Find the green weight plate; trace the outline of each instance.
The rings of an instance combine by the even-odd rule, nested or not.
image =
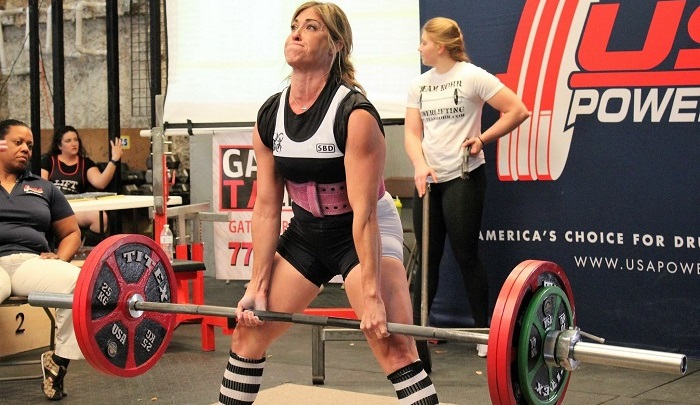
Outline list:
[[[547,286],[538,289],[526,308],[522,321],[517,354],[517,366],[521,392],[528,404],[537,405],[543,405],[556,404],[566,388],[571,372],[559,367],[551,367],[545,364],[543,347],[546,334],[553,330],[566,330],[573,326],[573,312],[566,294],[562,289],[556,286]]]

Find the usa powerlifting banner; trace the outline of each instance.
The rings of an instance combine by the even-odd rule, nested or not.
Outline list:
[[[553,260],[564,268],[573,287],[578,325],[585,331],[607,338],[609,343],[700,355],[700,10],[700,1],[672,0],[656,1],[494,0],[486,2],[459,2],[443,0],[420,0],[420,23],[438,15],[453,18],[460,24],[472,62],[493,73],[522,98],[532,116],[514,132],[486,148],[488,185],[480,248],[491,286],[491,307],[508,273],[524,259]],[[493,109],[485,109],[483,127],[493,124],[497,116]]]

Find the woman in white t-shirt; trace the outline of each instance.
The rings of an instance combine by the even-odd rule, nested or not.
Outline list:
[[[422,241],[422,197],[426,191],[426,181],[432,182],[430,193],[428,307],[430,308],[438,286],[439,265],[447,235],[461,271],[476,327],[488,327],[488,277],[478,256],[478,243],[486,186],[483,147],[516,128],[530,116],[528,110],[521,100],[495,76],[472,64],[466,52],[462,33],[456,21],[438,16],[426,22],[422,29],[419,49],[423,64],[433,68],[413,79],[409,88],[405,121],[405,148],[414,168],[415,192],[413,210],[414,227],[419,247]],[[484,102],[501,112],[500,118],[482,133],[481,116]],[[414,295],[414,321],[419,322],[420,294]],[[486,357],[486,345],[478,345],[479,356]],[[420,347],[419,352],[426,353],[428,348]]]

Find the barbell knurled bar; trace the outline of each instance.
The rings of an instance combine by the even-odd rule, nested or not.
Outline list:
[[[140,316],[140,312],[152,312],[182,314],[219,316],[231,318],[236,318],[236,309],[232,307],[227,307],[204,305],[148,302],[139,297],[132,296],[128,303],[129,311],[134,318]],[[468,331],[456,331],[433,327],[426,327],[388,322],[387,327],[388,332],[398,334],[424,338],[486,344],[488,343],[488,334]],[[351,319],[295,313],[286,313],[270,311],[254,311],[255,316],[264,321],[274,321],[298,324],[335,327],[360,330],[360,321]],[[69,294],[32,292],[28,297],[28,302],[33,306],[71,309],[73,304],[73,295]]]
[[[568,361],[582,362],[678,374],[685,374],[687,367],[686,355],[583,342],[577,339],[573,345],[554,345],[549,357],[555,359],[556,366],[562,367]],[[152,312],[181,314],[218,316],[236,318],[236,309],[231,307],[151,302],[143,301],[142,297],[132,298],[128,302],[129,311],[135,318],[140,316],[140,312]],[[449,330],[440,328],[396,323],[387,323],[388,332],[422,338],[488,344],[489,335],[485,333]],[[255,316],[264,321],[274,321],[298,324],[335,327],[360,330],[360,321],[351,319],[294,313],[287,313],[268,311],[254,311]],[[28,301],[31,306],[71,309],[73,304],[73,295],[67,294],[33,292],[28,295]],[[566,331],[549,331],[548,339],[559,340]],[[580,333],[576,330],[569,330],[567,334]],[[544,358],[548,357],[546,349]]]

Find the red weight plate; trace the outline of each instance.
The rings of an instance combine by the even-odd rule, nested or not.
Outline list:
[[[76,336],[84,356],[90,365],[103,373],[110,374],[103,366],[102,356],[94,341],[94,326],[91,320],[91,309],[93,305],[91,293],[97,281],[98,274],[111,256],[113,252],[113,246],[128,235],[115,235],[106,239],[93,249],[83,265],[74,293],[73,307],[74,319],[74,327],[76,331]],[[115,278],[113,287],[120,290],[121,285]]]
[[[488,344],[487,373],[491,400],[493,404],[508,404],[505,399],[501,400],[499,388],[499,384],[504,382],[503,378],[499,378],[496,372],[498,361],[506,361],[500,358],[505,355],[499,349],[499,341],[501,322],[504,310],[513,286],[521,273],[531,265],[538,262],[530,259],[522,262],[513,269],[505,281],[500,291],[492,316],[490,327]]]
[[[492,317],[489,336],[489,354],[487,360],[487,370],[489,385],[490,396],[493,404],[517,404],[514,400],[509,399],[507,395],[503,395],[505,385],[509,383],[507,376],[502,374],[502,364],[509,363],[508,357],[510,349],[510,344],[503,345],[501,335],[512,333],[507,322],[503,322],[504,318],[509,318],[508,314],[512,311],[513,301],[509,298],[513,294],[518,294],[519,288],[516,284],[521,274],[527,270],[530,266],[537,265],[537,261],[529,260],[519,264],[509,275],[500,291]]]
[[[91,360],[97,356],[92,352],[92,347],[89,343],[90,335],[88,329],[88,320],[82,315],[88,312],[91,305],[91,300],[87,291],[92,284],[93,275],[100,267],[106,252],[112,244],[119,237],[115,235],[104,240],[93,248],[83,264],[73,292],[73,323],[77,341],[83,355],[88,363],[99,370],[105,372],[98,365]]]
[[[543,261],[528,260],[521,263],[511,272],[499,294],[491,322],[489,337],[489,353],[487,361],[487,371],[491,398],[494,403],[505,404],[517,404],[522,402],[520,393],[516,392],[519,379],[513,376],[517,360],[517,335],[514,330],[518,325],[518,319],[526,308],[535,291],[542,286],[556,285],[565,291],[575,317],[573,297],[571,286],[562,268],[555,263]],[[566,387],[562,391],[558,404],[563,399]],[[492,347],[496,349],[493,353]]]
[[[162,356],[171,338],[174,327],[175,314],[147,312],[135,317],[130,314],[128,300],[138,294],[144,301],[170,303],[175,295],[175,279],[171,264],[160,247],[151,239],[141,235],[116,235],[106,239],[95,248],[83,266],[74,293],[73,313],[74,325],[79,344],[87,361],[95,368],[109,375],[125,377],[133,377],[148,371]]]
[[[100,271],[105,261],[110,255],[110,248],[124,236],[122,235],[114,235],[106,239],[97,245],[91,252],[81,268],[81,271],[74,290],[73,309],[73,320],[76,337],[84,357],[92,367],[106,374],[107,372],[98,360],[102,355],[95,352],[90,329],[90,310],[92,306],[92,300],[90,296],[90,292],[95,282],[96,273]]]

